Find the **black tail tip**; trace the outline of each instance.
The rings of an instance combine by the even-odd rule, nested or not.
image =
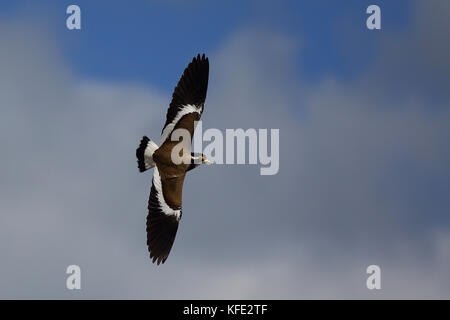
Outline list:
[[[147,136],[143,136],[143,138],[142,138],[139,146],[136,150],[136,155],[138,164],[138,168],[140,172],[144,172],[146,170],[145,165],[145,160],[144,158],[145,150],[150,140]]]

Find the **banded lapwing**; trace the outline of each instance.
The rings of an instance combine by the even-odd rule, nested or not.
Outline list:
[[[173,92],[172,99],[166,115],[166,121],[162,131],[159,147],[147,137],[143,137],[136,152],[139,171],[143,172],[154,167],[153,179],[148,204],[147,229],[147,243],[150,254],[150,259],[158,264],[165,262],[171,250],[182,214],[182,189],[186,173],[203,163],[211,163],[203,154],[195,154],[190,151],[191,141],[195,128],[195,124],[200,118],[202,114],[206,97],[209,72],[209,61],[204,54],[193,58],[185,70]],[[178,155],[184,158],[182,162],[173,161],[173,152],[180,139],[172,139],[172,134],[178,129],[184,129],[189,135],[189,141],[184,146]]]

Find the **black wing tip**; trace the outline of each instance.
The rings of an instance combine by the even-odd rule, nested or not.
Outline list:
[[[164,264],[167,259],[167,257],[159,257],[155,255],[152,255],[152,253],[150,253],[150,260],[152,260],[152,263],[156,263],[157,265]]]
[[[151,189],[148,208],[149,209],[149,213],[147,217],[147,225],[146,229],[147,233],[147,244],[152,262],[158,265],[165,262],[169,255],[176,237],[179,221],[175,216],[167,215],[161,210],[157,196],[157,192],[153,184]]]
[[[173,245],[175,239],[176,233],[178,226],[178,222],[176,222],[176,226],[171,229],[173,230],[167,230],[159,231],[159,234],[155,236],[157,237],[150,240],[150,238],[147,242],[148,250],[150,254],[148,255],[154,264],[156,262],[157,265],[164,264],[168,257]],[[158,232],[155,230],[149,231],[149,228],[147,231],[149,239],[152,232]]]
[[[196,57],[195,55],[192,60],[189,64],[187,68],[186,67],[185,72],[190,69],[196,67],[194,68],[199,68],[199,70],[204,70],[201,72],[208,74],[209,70],[209,59],[206,55],[205,53],[200,54],[199,52]]]
[[[138,166],[139,171],[142,172],[146,171],[145,164],[144,153],[145,155],[145,150],[150,140],[147,136],[143,136],[140,143],[139,147],[136,150],[136,154]]]
[[[147,224],[147,244],[150,255],[151,263],[164,264],[168,257],[172,248],[176,235],[178,227],[178,221],[174,217],[170,217],[165,215],[157,215],[153,217],[149,216]]]
[[[209,60],[205,53],[200,54],[199,52],[192,60],[192,62],[200,62],[202,61],[209,62]]]

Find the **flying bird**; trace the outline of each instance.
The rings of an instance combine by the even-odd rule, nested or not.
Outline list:
[[[179,142],[177,138],[172,139],[172,134],[178,129],[188,130],[190,140],[195,130],[195,122],[199,120],[203,111],[207,92],[209,72],[209,60],[204,54],[195,56],[185,70],[173,92],[172,99],[166,115],[166,121],[161,133],[160,146],[144,135],[136,152],[138,168],[141,173],[154,167],[152,185],[148,202],[147,231],[147,245],[153,264],[156,260],[158,265],[165,262],[171,250],[182,214],[182,192],[184,179],[187,172],[204,163],[212,163],[202,154],[195,154],[190,152],[191,140],[186,143],[187,147],[181,150],[179,154],[185,161],[176,165],[172,159],[172,152]]]

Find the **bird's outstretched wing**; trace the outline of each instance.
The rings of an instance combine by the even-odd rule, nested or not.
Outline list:
[[[149,212],[147,218],[147,244],[152,262],[156,261],[158,265],[165,262],[169,254],[175,239],[179,221],[182,215],[181,204],[181,194],[184,177],[185,176],[167,179],[161,176],[156,165],[154,172],[148,207]]]
[[[162,131],[161,138],[161,145],[167,140],[177,124],[183,117],[191,113],[196,113],[197,115],[195,119],[200,119],[201,114],[202,114],[207,92],[209,72],[209,60],[204,54],[201,56],[194,57],[185,70],[173,92],[172,99],[166,115],[166,122]],[[185,128],[189,130],[192,138],[194,125],[190,125]]]
[[[148,206],[149,212],[147,219],[147,242],[151,260],[159,264],[165,262],[173,245],[182,213],[181,205],[184,176],[188,166],[173,166],[170,156],[175,143],[170,138],[172,133],[175,129],[182,128],[189,131],[191,139],[195,128],[194,122],[199,120],[203,111],[208,84],[209,70],[209,60],[204,55],[195,57],[185,70],[173,93],[172,100],[166,116],[166,122],[162,131],[160,147],[154,153],[155,168]],[[190,149],[186,154],[190,154]]]

